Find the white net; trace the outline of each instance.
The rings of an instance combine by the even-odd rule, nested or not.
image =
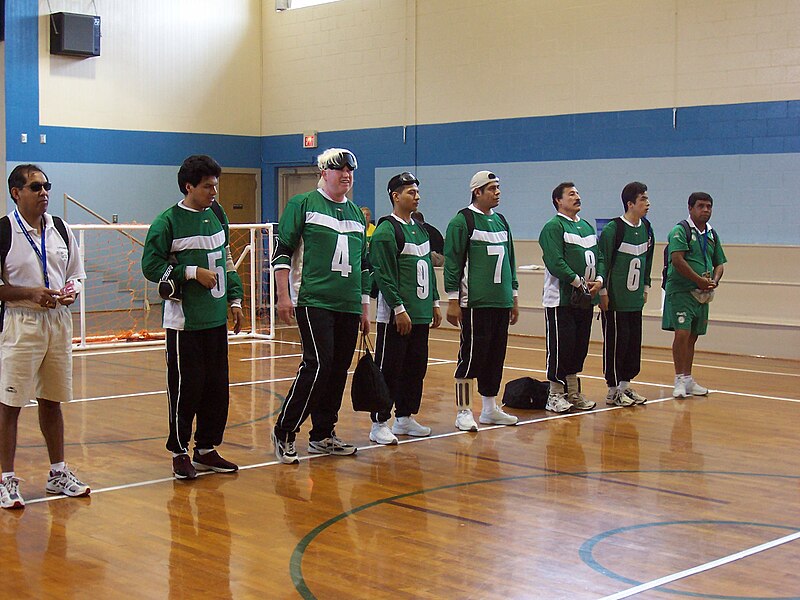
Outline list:
[[[79,348],[163,341],[164,337],[161,318],[161,300],[157,291],[157,285],[146,280],[141,271],[142,247],[149,225],[114,224],[110,225],[71,225],[80,245],[87,275],[83,291],[73,308],[75,347]],[[232,224],[230,240],[233,258],[244,287],[243,309],[246,320],[241,336],[272,338],[274,334],[273,324],[275,320],[271,290],[272,272],[269,259],[273,250],[272,224]]]

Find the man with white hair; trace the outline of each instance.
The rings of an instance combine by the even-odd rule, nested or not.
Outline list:
[[[365,218],[360,209],[345,195],[351,190],[357,163],[355,155],[347,149],[331,148],[319,155],[317,163],[321,176],[319,189],[290,198],[279,222],[277,244],[273,257],[279,318],[289,324],[296,318],[302,345],[303,356],[299,369],[274,426],[272,438],[278,460],[287,464],[298,463],[295,438],[306,418],[311,414],[312,424],[308,451],[313,454],[353,455],[357,448],[339,439],[334,430],[342,400],[348,369],[354,352],[359,330],[369,334],[369,305],[370,277],[368,268]]]
[[[496,398],[501,384],[509,327],[517,322],[519,314],[517,297],[518,291],[513,241],[508,223],[502,215],[494,211],[500,201],[499,176],[484,169],[473,176],[470,183],[471,204],[459,211],[449,223],[445,237],[444,283],[449,302],[446,316],[449,323],[461,328],[459,353],[455,376],[455,387],[457,412],[455,427],[463,431],[478,431],[471,408],[471,380],[476,377],[483,407],[478,422],[489,425],[516,425],[518,418],[505,412],[496,405]]]

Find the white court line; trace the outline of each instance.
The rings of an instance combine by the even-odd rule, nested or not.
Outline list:
[[[795,540],[800,539],[800,532],[798,532],[777,539],[701,565],[670,575],[654,580],[615,594],[603,597],[599,600],[619,600],[672,582],[704,571],[712,569],[772,548]]]
[[[794,377],[800,377],[800,373],[778,372],[730,367],[704,364],[705,363],[694,363],[693,366],[711,369],[739,372],[770,375]],[[536,348],[508,345],[507,349],[523,350],[546,353],[546,348]],[[658,364],[673,364],[671,360],[650,359],[642,357],[640,361]],[[432,341],[451,343],[459,343],[458,339],[453,340],[438,338],[428,338]],[[602,354],[588,353],[587,356],[602,358]],[[775,359],[778,360],[786,360],[784,359]]]
[[[296,353],[294,354],[274,355],[264,356],[262,357],[246,358],[238,359],[242,362],[259,361],[265,360],[280,359],[296,357],[302,357],[302,353]]]

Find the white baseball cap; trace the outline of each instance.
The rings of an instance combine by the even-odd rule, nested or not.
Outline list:
[[[487,170],[483,170],[474,174],[470,182],[470,190],[471,192],[488,184],[489,183],[494,181],[499,182],[499,177],[492,172]]]

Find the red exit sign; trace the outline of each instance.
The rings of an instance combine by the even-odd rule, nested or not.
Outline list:
[[[317,132],[307,132],[303,134],[303,148],[317,148]]]

